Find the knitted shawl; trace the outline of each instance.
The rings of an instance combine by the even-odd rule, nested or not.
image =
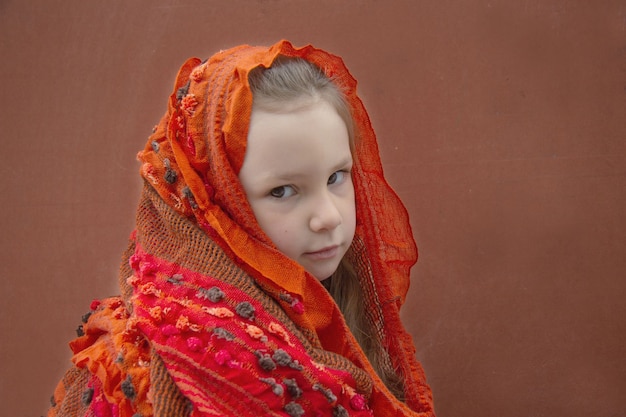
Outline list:
[[[409,287],[409,270],[418,257],[405,208],[384,178],[376,141],[367,113],[356,93],[356,82],[338,57],[310,46],[295,48],[286,40],[269,47],[241,46],[217,53],[205,62],[191,58],[180,68],[166,113],[139,154],[144,185],[133,232],[120,271],[120,296],[92,302],[91,310],[83,319],[78,338],[71,343],[74,366],[57,386],[49,416],[265,416],[434,416],[431,393],[415,354],[413,342],[400,321],[399,311]],[[237,176],[243,162],[253,97],[248,84],[248,73],[257,66],[269,67],[278,55],[303,58],[319,66],[346,95],[355,123],[357,140],[353,176],[356,198],[357,228],[349,254],[363,288],[365,312],[388,354],[387,365],[403,376],[406,402],[398,401],[383,384],[347,326],[335,302],[320,282],[276,249],[257,224]]]

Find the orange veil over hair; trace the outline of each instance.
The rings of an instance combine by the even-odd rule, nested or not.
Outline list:
[[[356,93],[356,82],[340,58],[311,46],[296,48],[284,40],[270,47],[239,46],[216,54],[204,62],[194,58],[187,61],[179,71],[167,111],[138,157],[145,185],[137,216],[137,225],[120,272],[121,297],[96,302],[83,327],[83,335],[72,343],[76,368],[58,386],[50,415],[62,415],[73,397],[81,398],[81,409],[97,409],[95,399],[100,398],[100,407],[115,415],[208,415],[217,410],[223,415],[321,415],[328,405],[335,415],[351,415],[366,412],[378,416],[434,416],[431,393],[415,354],[415,349],[400,320],[399,311],[408,290],[410,268],[418,258],[405,207],[384,179],[376,138],[364,107]],[[302,58],[318,66],[344,93],[351,108],[357,138],[353,176],[356,197],[357,227],[350,255],[363,288],[365,306],[396,371],[403,377],[406,403],[399,402],[385,387],[349,330],[335,302],[320,282],[276,249],[257,224],[237,176],[244,158],[253,97],[248,84],[248,73],[258,66],[269,67],[278,55]],[[243,369],[256,377],[255,385],[237,384]],[[306,398],[307,387],[321,395],[320,403]],[[277,399],[258,401],[270,390]],[[280,378],[273,374],[277,369],[284,371]],[[244,366],[246,357],[255,363]],[[81,394],[72,393],[81,385]],[[228,346],[238,341],[237,349]]]

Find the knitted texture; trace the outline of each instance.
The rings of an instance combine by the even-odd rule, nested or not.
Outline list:
[[[410,268],[418,258],[405,208],[384,179],[374,132],[356,90],[356,83],[339,58],[311,46],[296,48],[284,40],[269,48],[242,46],[218,53],[205,62],[189,59],[179,72],[167,112],[138,156],[146,183],[137,214],[136,226],[120,272],[121,298],[111,298],[95,306],[83,329],[85,334],[72,343],[76,368],[60,383],[50,415],[146,416],[213,415],[245,416],[272,415],[292,416],[319,415],[434,416],[431,396],[411,340],[400,322],[399,311],[408,290]],[[320,67],[345,93],[356,125],[357,142],[353,178],[356,196],[357,228],[350,255],[363,288],[366,311],[388,353],[386,364],[404,377],[406,404],[399,401],[384,386],[346,325],[340,311],[324,287],[304,269],[278,251],[257,224],[237,177],[244,156],[252,103],[247,74],[258,66],[268,67],[278,55],[304,58]]]

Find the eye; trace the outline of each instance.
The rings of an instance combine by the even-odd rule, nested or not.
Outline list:
[[[280,199],[286,198],[291,196],[295,194],[295,191],[292,186],[281,186],[273,188],[270,192],[269,195],[275,198]]]
[[[341,183],[345,180],[347,175],[349,175],[349,172],[342,170],[341,170],[334,172],[328,179],[327,184],[330,185],[334,184]]]

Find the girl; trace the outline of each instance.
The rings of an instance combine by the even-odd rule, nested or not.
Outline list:
[[[409,270],[418,258],[405,208],[384,179],[375,137],[362,103],[356,95],[356,83],[339,58],[311,46],[296,48],[284,40],[269,48],[242,46],[218,53],[205,62],[192,58],[181,67],[167,112],[138,156],[145,184],[133,233],[120,272],[121,296],[93,302],[72,345],[74,366],[57,386],[49,416],[217,416],[434,416],[431,393],[398,314],[408,288]]]

